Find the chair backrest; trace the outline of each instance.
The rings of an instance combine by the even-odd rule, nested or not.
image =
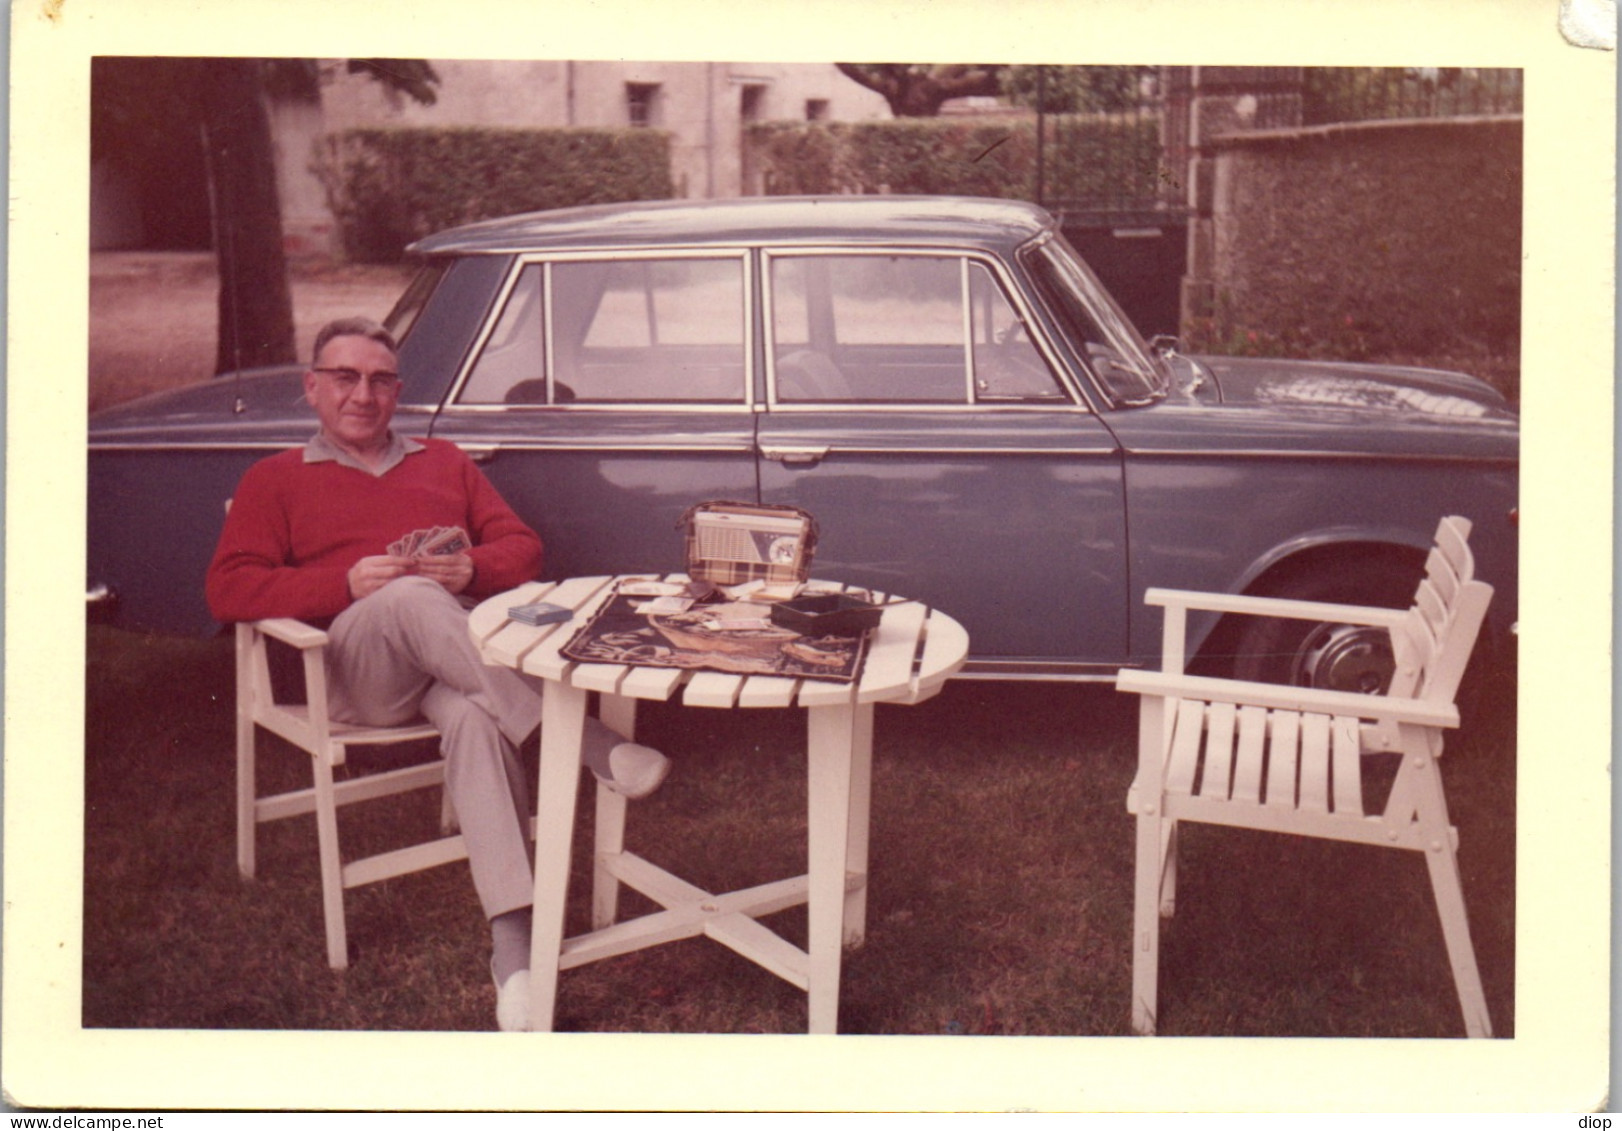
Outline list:
[[[1402,624],[1391,632],[1396,666],[1389,694],[1438,702],[1451,702],[1457,691],[1492,596],[1492,587],[1474,578],[1475,562],[1467,541],[1472,526],[1466,518],[1451,516],[1441,519],[1415,600]]]

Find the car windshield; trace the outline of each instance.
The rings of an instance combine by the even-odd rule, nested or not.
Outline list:
[[[1069,329],[1101,385],[1116,404],[1142,405],[1165,396],[1168,382],[1164,370],[1133,325],[1077,253],[1058,235],[1027,249],[1023,257],[1052,313]]]

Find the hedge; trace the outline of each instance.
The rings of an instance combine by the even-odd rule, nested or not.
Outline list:
[[[766,122],[750,126],[747,136],[767,195],[826,194],[948,194],[1036,199],[1036,128],[1034,119],[1005,117],[966,119],[935,118],[851,123]],[[1153,116],[1091,114],[1050,116],[1043,196],[1052,199],[1108,201],[1153,199],[1161,191],[1159,121]]]
[[[673,197],[668,133],[645,128],[623,129],[370,128],[349,130],[325,138],[315,161],[348,258],[362,262],[394,262],[409,242],[445,228],[499,216],[585,204]]]

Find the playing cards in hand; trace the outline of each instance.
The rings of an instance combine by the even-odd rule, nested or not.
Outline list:
[[[448,555],[466,552],[472,546],[469,537],[461,527],[447,527],[437,526],[430,529],[419,529],[404,536],[389,545],[387,551],[391,556],[407,558]]]

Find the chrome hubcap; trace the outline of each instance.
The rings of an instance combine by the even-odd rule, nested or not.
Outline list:
[[[1388,634],[1382,629],[1348,625],[1322,625],[1315,629],[1303,643],[1297,654],[1292,679],[1296,685],[1366,694],[1379,694],[1388,688],[1395,667]]]

